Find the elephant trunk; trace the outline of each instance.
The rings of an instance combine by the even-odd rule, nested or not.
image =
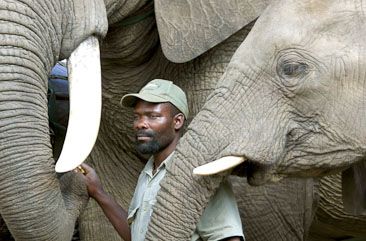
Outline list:
[[[45,29],[50,30],[34,23],[33,19],[38,19],[39,15],[28,18],[20,12],[31,11],[23,9],[28,6],[24,3],[21,8],[16,4],[12,5],[7,1],[1,1],[0,7],[9,11],[0,15],[0,28],[2,32],[0,36],[0,114],[0,212],[14,238],[18,240],[36,241],[45,240],[70,240],[73,234],[75,222],[80,212],[81,208],[87,201],[87,197],[85,189],[75,175],[69,174],[63,175],[59,180],[54,171],[54,163],[50,141],[48,121],[47,94],[47,80],[48,72],[54,61],[54,49],[59,46],[56,40],[51,44],[47,43]],[[36,10],[29,12],[36,15]],[[41,24],[48,20],[42,19]],[[43,14],[41,18],[46,18]]]
[[[192,131],[181,139],[171,164],[167,166],[167,172],[165,177],[161,183],[161,188],[159,192],[147,235],[145,240],[163,240],[158,237],[164,237],[164,240],[189,240],[198,221],[209,201],[223,180],[224,175],[205,176],[201,177],[193,174],[193,169],[200,164],[204,163],[208,158],[216,155],[215,151],[218,150],[218,143],[206,142],[205,137],[201,138],[199,133]],[[211,134],[208,129],[209,125],[200,127],[207,130],[206,134]]]
[[[0,212],[13,236],[17,240],[70,240],[73,233],[75,222],[79,212],[72,214],[72,210],[80,210],[82,203],[86,203],[87,196],[81,199],[68,194],[62,194],[62,189],[72,182],[78,183],[72,178],[65,178],[69,175],[60,178],[66,182],[61,184],[53,170],[54,163],[50,141],[48,123],[46,85],[47,77],[46,73],[36,73],[29,70],[29,68],[16,66],[11,62],[9,57],[8,64],[4,63],[6,60],[2,58],[4,64],[0,66],[0,111],[1,115],[0,128]],[[9,65],[13,65],[10,75],[9,71]],[[75,189],[83,189],[76,186]]]
[[[77,214],[72,215],[68,210],[73,208],[64,199],[59,182],[53,170],[54,161],[52,157],[52,150],[50,144],[47,110],[47,99],[45,85],[40,83],[46,83],[46,74],[42,78],[22,67],[14,67],[10,75],[1,70],[0,89],[0,111],[1,115],[0,124],[0,131],[1,135],[0,142],[0,212],[13,236],[18,240],[70,240],[72,235]]]

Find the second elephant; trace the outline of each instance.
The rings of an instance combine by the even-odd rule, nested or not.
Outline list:
[[[262,185],[268,182],[290,177],[315,178],[342,171],[365,160],[366,146],[366,123],[364,119],[366,111],[364,70],[366,65],[365,54],[365,9],[362,1],[311,1],[286,0],[273,2],[258,19],[250,33],[234,54],[225,72],[199,112],[193,120],[181,141],[160,191],[147,236],[149,240],[153,240],[163,228],[175,231],[174,239],[181,240],[187,239],[203,209],[223,178],[231,172],[226,171],[210,176],[193,176],[193,170],[197,167],[218,160],[227,160],[228,156],[240,157],[245,162],[236,169],[251,185]],[[340,194],[340,181],[339,177],[330,182],[324,181],[320,182],[320,189],[324,198],[320,204],[329,203],[317,209],[321,214],[312,227],[320,231],[322,237],[338,239],[365,236],[365,213],[361,212],[359,216],[348,214],[342,210],[343,203]],[[308,186],[304,201],[312,199],[312,187]],[[170,213],[173,217],[165,221],[160,218],[166,213]],[[343,230],[333,223],[348,223]],[[193,191],[199,194],[193,198],[187,198]],[[182,216],[183,210],[196,210]],[[296,236],[291,240],[302,240],[304,236]],[[167,205],[165,200],[174,203],[174,207]],[[305,218],[303,227],[310,226]],[[312,207],[309,203],[306,209],[311,212]],[[181,232],[183,226],[187,232]],[[327,222],[325,216],[331,217]]]

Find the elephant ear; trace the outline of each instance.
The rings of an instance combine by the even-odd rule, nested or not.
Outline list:
[[[354,215],[366,215],[366,159],[355,164],[346,170],[342,172],[342,194],[344,207],[347,212]]]
[[[181,63],[189,61],[203,53],[223,41],[258,17],[270,2],[272,0],[242,0],[244,1],[231,0],[155,0],[155,11],[157,24],[162,47],[165,56],[172,62]]]

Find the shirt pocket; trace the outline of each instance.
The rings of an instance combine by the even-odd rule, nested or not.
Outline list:
[[[135,207],[137,208],[131,209],[133,210],[129,212],[127,220],[129,225],[131,225],[134,220],[135,220],[137,212],[139,208],[140,207]]]

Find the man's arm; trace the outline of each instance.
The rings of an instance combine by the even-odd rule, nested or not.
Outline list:
[[[81,166],[85,171],[83,179],[84,179],[86,184],[89,195],[91,197],[97,202],[102,209],[104,213],[118,233],[125,241],[131,241],[131,233],[127,218],[128,218],[127,212],[109,195],[105,192],[97,175],[94,169],[87,165],[83,163]]]

